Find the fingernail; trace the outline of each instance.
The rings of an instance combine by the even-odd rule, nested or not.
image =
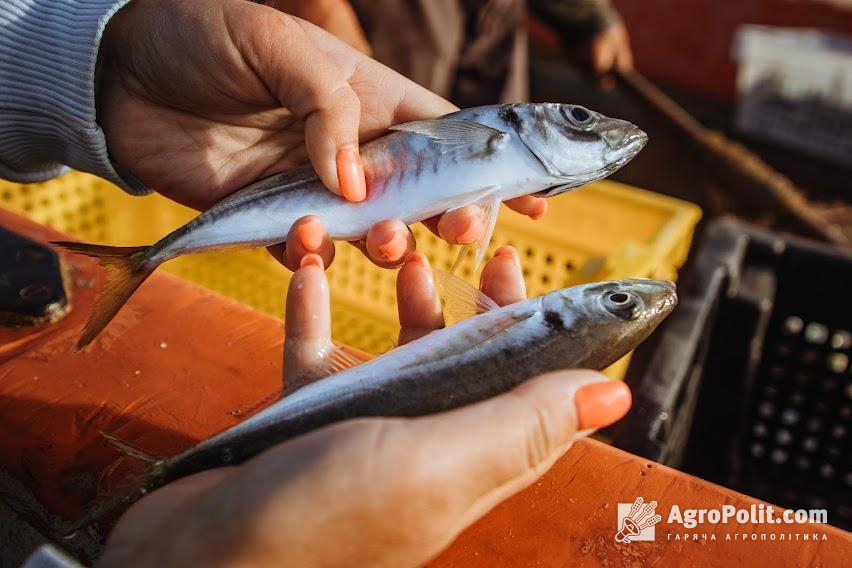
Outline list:
[[[517,250],[513,247],[505,245],[498,248],[495,252],[495,256],[499,256],[512,258],[520,266],[520,259]]]
[[[407,242],[406,238],[398,231],[394,231],[390,239],[384,243],[377,245],[377,247],[382,256],[386,260],[396,260],[400,258],[405,251]]]
[[[363,164],[359,153],[357,147],[351,146],[347,146],[339,150],[336,157],[336,163],[338,178],[341,194],[347,200],[353,202],[358,202],[363,201],[366,197],[366,186],[364,174]]]
[[[482,220],[477,216],[473,216],[469,218],[467,227],[462,232],[457,235],[456,241],[460,244],[464,244],[473,242],[479,239],[484,229]]]
[[[324,265],[322,258],[316,254],[307,254],[301,259],[300,264],[300,269],[308,266],[314,266],[323,269]]]
[[[428,266],[428,260],[426,256],[422,253],[418,251],[413,251],[407,255],[405,259],[405,264],[419,264],[423,266]]]
[[[599,428],[609,425],[623,417],[629,411],[632,401],[632,397],[629,387],[622,381],[607,380],[603,382],[588,384],[583,386],[576,391],[574,399],[577,415],[578,429],[582,430]]]
[[[323,231],[322,226],[318,218],[312,217],[298,226],[297,231],[299,239],[304,247],[309,251],[317,251],[320,247],[323,241]]]
[[[538,220],[544,216],[548,210],[548,203],[543,198],[540,202],[538,207],[536,211],[529,216],[533,220]]]

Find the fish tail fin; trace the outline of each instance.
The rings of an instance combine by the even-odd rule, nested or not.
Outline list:
[[[67,250],[95,258],[106,271],[106,282],[104,288],[96,299],[93,309],[77,345],[77,351],[81,350],[93,340],[109,323],[134,292],[156,268],[157,264],[151,264],[146,253],[152,247],[118,247],[61,241],[51,243]]]
[[[90,525],[119,513],[123,509],[144,496],[155,486],[164,458],[147,452],[113,435],[100,431],[100,436],[125,457],[147,464],[147,468],[140,473],[132,474],[119,485],[113,494],[95,501],[80,518],[66,526],[63,531],[64,538],[72,538],[77,532]]]
[[[148,490],[146,483],[147,477],[143,475],[136,478],[111,496],[98,501],[88,507],[81,517],[65,525],[62,530],[62,536],[66,539],[71,539],[81,530],[102,520],[114,517],[125,508],[147,494]]]

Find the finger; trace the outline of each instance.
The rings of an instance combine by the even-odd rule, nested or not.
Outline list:
[[[363,91],[375,92],[374,96],[366,97],[361,102],[364,121],[361,125],[361,135],[368,139],[384,132],[388,125],[440,116],[459,109],[455,105],[373,59],[352,49],[341,41],[331,36],[317,26],[303,20],[295,19],[307,36],[311,38],[326,57],[335,62],[348,78],[351,84],[360,86]],[[381,91],[376,91],[375,85],[381,85]]]
[[[411,422],[410,431],[401,441],[400,455],[406,455],[407,460],[416,460],[414,467],[420,478],[416,480],[418,487],[433,488],[434,503],[429,503],[429,490],[425,489],[425,509],[444,503],[450,496],[456,500],[448,513],[456,532],[466,527],[500,502],[527,486],[545,472],[576,438],[613,422],[625,415],[632,403],[629,388],[622,382],[609,380],[601,374],[590,371],[574,370],[551,373],[532,379],[510,392],[471,406]],[[435,456],[442,456],[440,468],[434,465]],[[447,534],[446,539],[452,539],[456,534]],[[447,487],[455,488],[448,496]]]
[[[611,71],[613,67],[615,55],[615,50],[613,44],[613,39],[609,31],[601,34],[593,40],[592,51],[592,63],[595,73],[599,76],[605,75]]]
[[[502,246],[495,251],[494,256],[483,268],[481,279],[481,291],[491,298],[500,306],[511,304],[526,299],[526,287],[518,253],[512,246]]]
[[[542,218],[548,209],[548,203],[546,198],[529,195],[505,201],[505,204],[511,209],[521,214],[526,215],[535,220]]]
[[[477,205],[468,205],[443,214],[438,221],[437,229],[440,237],[451,244],[465,244],[475,242],[483,237],[486,229],[481,210]]]
[[[319,218],[312,215],[308,215],[297,220],[289,230],[283,256],[284,265],[291,270],[295,271],[299,268],[304,257],[309,254],[315,254],[319,255],[325,267],[329,266],[335,257],[335,248],[333,242],[325,231]]]
[[[426,256],[419,252],[413,252],[406,257],[405,262],[398,273],[396,287],[399,318],[400,323],[399,346],[415,340],[444,325],[440,301],[436,290],[432,272]]]
[[[321,256],[314,254],[308,254],[302,258],[300,267],[293,275],[289,284],[286,302],[284,362],[286,387],[289,391],[293,387],[295,382],[304,383],[320,375],[331,340],[331,325],[329,289]]]
[[[366,184],[358,147],[361,110],[359,98],[350,86],[343,72],[324,54],[320,51],[295,18],[270,9],[268,17],[263,20],[265,25],[250,28],[251,36],[246,44],[251,47],[242,53],[280,103],[305,122],[305,138],[308,155],[319,177],[330,190],[351,201],[362,201],[366,196]]]
[[[375,264],[384,268],[394,268],[400,265],[406,257],[415,247],[415,239],[409,228],[399,220],[385,220],[373,225],[367,233],[363,249],[370,260]]]
[[[634,60],[632,50],[630,44],[630,40],[629,35],[625,27],[622,25],[619,36],[619,47],[617,51],[617,60],[616,67],[619,71],[624,72],[631,71],[634,67]]]

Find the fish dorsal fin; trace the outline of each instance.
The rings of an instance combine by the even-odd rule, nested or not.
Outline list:
[[[475,122],[463,120],[449,119],[434,119],[409,122],[397,125],[390,128],[392,130],[416,133],[429,137],[445,147],[442,153],[451,155],[456,158],[466,158],[489,155],[499,151],[506,145],[509,139],[509,134],[500,130]]]
[[[325,369],[328,375],[343,371],[356,366],[363,362],[354,355],[346,351],[342,348],[334,344],[332,344],[326,354],[325,359]]]
[[[327,346],[318,348],[316,360],[307,368],[295,369],[287,368],[287,359],[285,355],[285,375],[284,388],[282,392],[282,397],[288,396],[301,388],[330,375],[341,372],[361,364],[363,361],[356,356],[346,351],[339,346],[329,341]]]
[[[442,270],[434,270],[435,279],[440,297],[446,325],[452,324],[499,307],[494,300],[458,276]]]
[[[453,274],[471,249],[475,251],[474,271],[478,268],[486,252],[494,231],[498,217],[501,200],[497,186],[488,186],[475,193],[472,199],[450,210],[457,209],[469,205],[477,205],[482,211],[481,217],[485,227],[482,237],[475,242],[463,245],[451,269]]]

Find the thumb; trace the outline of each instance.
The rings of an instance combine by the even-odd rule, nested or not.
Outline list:
[[[631,406],[631,395],[627,385],[591,371],[573,370],[552,373],[535,378],[505,394],[465,408],[411,421],[407,448],[416,447],[418,486],[423,488],[423,510],[442,510],[446,516],[428,518],[444,541],[433,543],[442,548],[460,532],[499,503],[535,481],[568,449],[574,440],[623,417]]]
[[[279,102],[305,123],[305,139],[308,155],[319,177],[330,190],[351,201],[362,201],[366,196],[366,187],[362,163],[358,149],[358,137],[361,112],[360,101],[341,70],[315,45],[315,41],[322,41],[325,35],[309,37],[295,18],[271,9],[263,9],[263,15],[246,28],[252,39],[242,45],[249,46],[244,55]]]

